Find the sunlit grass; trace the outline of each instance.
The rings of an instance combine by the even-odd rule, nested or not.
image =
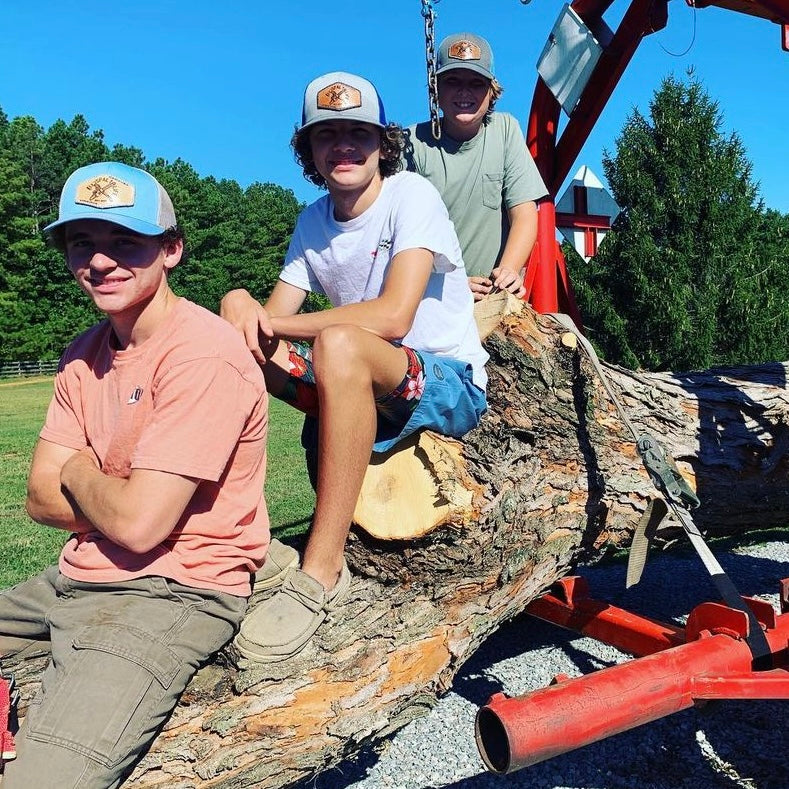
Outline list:
[[[61,531],[38,525],[31,521],[24,509],[26,481],[32,451],[45,417],[53,386],[52,378],[27,378],[0,382],[0,589],[31,576],[56,561],[60,549],[67,535]],[[291,408],[271,398],[266,494],[273,534],[286,536],[303,532],[308,526],[314,503],[314,496],[307,477],[300,441],[301,416]]]

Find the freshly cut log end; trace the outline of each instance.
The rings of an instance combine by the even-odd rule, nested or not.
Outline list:
[[[503,318],[509,315],[520,315],[526,307],[524,302],[506,291],[500,291],[474,304],[474,317],[481,340],[484,342],[487,338],[501,323]]]
[[[374,456],[368,468],[354,514],[354,522],[373,537],[383,540],[403,540],[421,537],[446,524],[458,526],[466,524],[474,517],[473,496],[476,485],[465,466],[461,443],[425,430],[409,438],[391,452]]]
[[[469,472],[463,453],[463,443],[430,431],[421,431],[386,453],[374,455],[368,467],[353,517],[354,522],[372,537],[383,540],[405,540],[419,538],[444,525],[463,526],[480,513],[473,506],[474,495],[482,489]],[[519,314],[524,308],[524,303],[504,290],[475,304],[474,314],[480,336],[484,339],[501,324],[504,317]]]

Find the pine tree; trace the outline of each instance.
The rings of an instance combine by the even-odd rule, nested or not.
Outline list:
[[[649,119],[634,109],[616,142],[615,156],[605,155],[603,166],[614,197],[623,210],[591,265],[575,259],[570,262],[582,312],[592,337],[610,361],[656,370],[705,368],[720,364],[753,363],[786,356],[785,342],[779,345],[773,332],[765,333],[764,315],[783,316],[787,293],[782,261],[788,252],[785,220],[778,213],[764,211],[742,141],[736,133],[724,135],[721,111],[695,78],[683,83],[671,77],[665,79],[651,101]]]

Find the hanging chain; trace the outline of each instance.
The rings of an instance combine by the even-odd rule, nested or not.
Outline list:
[[[428,94],[432,134],[435,140],[439,140],[441,136],[441,128],[439,114],[438,91],[436,67],[434,21],[436,16],[433,6],[433,0],[421,0],[422,6],[422,15],[424,19]],[[435,0],[436,4],[441,0]]]

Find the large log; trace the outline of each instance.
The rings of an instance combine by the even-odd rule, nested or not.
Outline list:
[[[440,524],[413,540],[379,539],[354,528],[345,553],[355,577],[348,604],[299,656],[276,665],[238,662],[230,649],[197,675],[159,737],[126,784],[130,787],[281,787],[295,784],[376,742],[426,711],[449,686],[460,666],[498,625],[518,614],[535,596],[569,572],[579,560],[624,544],[653,491],[626,432],[588,363],[552,319],[516,305],[515,313],[496,319],[485,344],[490,354],[489,410],[479,427],[460,443],[432,436],[432,451],[413,450],[428,470],[438,462],[436,490],[465,490],[468,495],[438,518]],[[789,507],[785,451],[789,442],[785,364],[677,375],[637,373],[607,366],[612,384],[637,427],[659,436],[702,498],[697,523],[711,531],[786,523]],[[15,672],[23,693],[23,707],[36,688],[45,659],[30,649],[3,664]],[[443,494],[439,506],[454,498]]]

